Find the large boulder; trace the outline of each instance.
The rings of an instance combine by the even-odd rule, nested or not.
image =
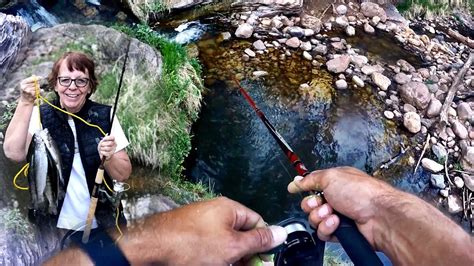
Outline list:
[[[375,16],[378,16],[382,22],[385,22],[387,20],[387,16],[386,13],[383,8],[381,8],[378,4],[369,2],[365,2],[361,4],[361,8],[360,10],[363,15],[364,13],[364,16],[371,18]]]
[[[411,81],[398,87],[402,100],[416,107],[421,110],[427,108],[430,102],[431,98],[430,93],[428,87],[424,83],[415,81]]]
[[[319,33],[321,29],[321,25],[322,23],[320,19],[314,16],[313,16],[305,14],[302,16],[301,17],[301,25],[306,28],[311,29],[315,32],[313,33]]]
[[[0,50],[2,51],[0,54],[0,83],[4,85],[3,77],[17,67],[18,63],[22,61],[26,55],[25,50],[27,49],[26,45],[29,41],[31,34],[31,32],[27,24],[22,17],[9,15],[0,13]]]

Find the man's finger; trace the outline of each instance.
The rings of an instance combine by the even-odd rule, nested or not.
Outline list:
[[[324,190],[328,184],[328,180],[326,172],[328,170],[317,170],[319,171],[314,171],[305,177],[303,178],[299,176],[295,177],[295,178],[288,186],[288,191],[291,193],[296,193],[304,191],[309,191],[313,190],[320,191]]]
[[[281,244],[285,241],[287,237],[287,233],[285,229],[280,226],[275,226],[273,225],[268,227],[262,228],[258,228],[244,232],[239,232],[239,239],[238,243],[242,243],[243,250],[241,252],[240,257],[244,257],[245,255],[258,253],[267,251]]]

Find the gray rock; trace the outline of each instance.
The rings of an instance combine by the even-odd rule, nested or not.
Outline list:
[[[291,37],[293,38],[288,39],[285,44],[290,47],[293,48],[297,48],[301,45],[301,41],[296,37]]]
[[[431,176],[430,180],[432,185],[437,188],[444,189],[446,186],[444,182],[444,175],[440,174],[431,174]]]
[[[401,59],[400,58],[397,62],[397,65],[400,66],[401,70],[405,72],[410,73],[415,72],[416,70],[412,65],[405,60]]]
[[[371,18],[375,16],[381,17],[380,18],[383,23],[384,22],[387,20],[387,16],[385,10],[378,5],[379,4],[369,2],[365,2],[361,4],[360,12],[365,16]]]
[[[451,126],[454,133],[457,137],[461,139],[465,139],[468,138],[468,132],[466,128],[463,124],[456,120],[454,121],[452,121]]]
[[[263,41],[262,40],[258,40],[253,43],[253,47],[257,50],[266,50],[266,47]]]
[[[336,12],[340,15],[345,15],[347,12],[347,7],[344,5],[339,5],[338,7],[337,5]]]
[[[382,66],[378,65],[365,65],[367,66],[363,66],[361,70],[362,72],[363,73],[368,76],[375,72],[383,73],[384,69]]]
[[[364,87],[365,85],[364,81],[359,77],[355,75],[353,77],[352,75],[352,80],[356,86],[357,85],[359,87]]]
[[[458,176],[457,175],[454,179],[454,184],[455,184],[457,188],[463,188],[464,186],[464,182],[462,178]]]
[[[22,17],[18,16],[6,15],[0,12],[0,33],[1,31],[0,44],[1,49],[0,58],[0,81],[3,81],[3,78],[24,59],[26,55],[27,45],[31,37],[31,32],[27,23]],[[3,82],[1,82],[3,87]]]
[[[341,79],[340,79],[336,81],[336,88],[339,89],[347,89],[348,85],[346,81],[347,80]]]
[[[235,36],[239,38],[245,38],[243,39],[249,38],[252,36],[254,28],[249,24],[247,23],[242,23],[237,29],[235,33]]]
[[[312,46],[310,41],[305,41],[307,42],[301,42],[300,46],[300,50],[301,49],[304,51],[311,51],[312,47]]]
[[[406,103],[403,106],[403,111],[406,112],[417,112],[417,110],[413,105]]]
[[[232,36],[230,32],[222,32],[220,35],[223,41],[225,41],[230,40]]]
[[[463,211],[462,202],[462,200],[456,195],[451,194],[451,195],[448,196],[448,209],[449,213],[454,214]]]
[[[256,53],[250,49],[248,48],[244,50],[244,53],[251,57],[255,57],[256,55]]]
[[[426,108],[430,104],[431,97],[428,89],[424,83],[412,81],[406,84],[399,86],[399,90],[402,100],[422,110]]]
[[[341,73],[345,71],[348,67],[350,62],[350,57],[347,55],[342,55],[340,56],[335,58],[331,60],[327,61],[326,65],[328,69],[329,72],[336,73]]]
[[[421,129],[421,119],[419,115],[417,113],[413,112],[408,112],[404,114],[403,119],[403,123],[406,128],[412,133],[418,133]]]
[[[444,161],[447,157],[447,152],[445,148],[439,144],[436,144],[431,147],[433,153],[436,157],[438,161]]]
[[[344,28],[348,26],[349,24],[349,22],[346,16],[341,16],[337,17],[335,21],[336,25],[342,28]]]
[[[432,160],[427,158],[423,158],[421,162],[421,163],[424,168],[432,173],[437,173],[443,170],[444,168],[444,166]]]
[[[388,119],[393,119],[395,115],[394,114],[393,112],[389,111],[384,111],[384,116]]]
[[[360,68],[364,66],[364,65],[368,63],[368,58],[366,56],[360,55],[351,55],[351,62],[356,66]]]
[[[308,15],[306,14],[301,17],[301,19],[300,24],[304,27],[310,29],[314,30],[314,31],[316,34],[320,32],[321,28],[321,20],[314,16]]]
[[[369,23],[365,23],[364,26],[364,31],[370,34],[372,34],[376,31],[375,30]]]
[[[258,78],[266,76],[269,74],[267,71],[254,71],[252,74],[254,78]]]
[[[386,90],[387,90],[391,83],[390,79],[388,78],[382,74],[377,72],[373,72],[371,76],[373,82],[381,89],[385,91]]]
[[[314,59],[313,58],[311,54],[309,52],[305,51],[303,52],[303,56],[305,59],[310,61]]]
[[[457,113],[459,117],[459,119],[463,121],[467,120],[470,121],[474,115],[474,111],[473,111],[468,103],[464,102],[462,103],[460,103],[457,107]]]
[[[468,146],[463,149],[462,145],[461,148],[462,152],[461,165],[465,171],[470,172],[474,172],[474,147],[472,146]]]
[[[326,45],[322,44],[318,44],[314,49],[314,50],[317,54],[326,55],[328,51],[328,49]]]
[[[349,25],[349,26],[346,27],[345,31],[348,36],[354,36],[356,32],[354,27]]]
[[[462,173],[461,175],[464,181],[465,186],[470,190],[474,192],[474,176],[473,174],[469,175],[469,174]]]
[[[434,98],[434,99],[431,100],[426,113],[426,116],[429,118],[437,117],[440,113],[441,112],[442,104],[439,100]]]
[[[449,191],[446,189],[441,189],[440,191],[440,195],[444,197],[445,198],[447,198],[449,195]]]
[[[291,27],[288,27],[287,29],[287,33],[291,35],[290,36],[294,37],[301,38],[305,36],[304,31],[301,27],[295,26]]]
[[[400,72],[401,73],[397,73],[394,77],[395,82],[402,85],[407,83],[411,80],[411,76],[405,74]]]

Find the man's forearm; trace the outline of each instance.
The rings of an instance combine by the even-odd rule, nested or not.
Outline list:
[[[474,240],[459,226],[434,207],[420,199],[407,193],[393,190],[377,199],[377,213],[375,221],[376,226],[374,230],[379,230],[374,235],[379,237],[376,241],[384,252],[391,258],[393,263],[397,265],[413,265],[417,264],[430,265],[473,265],[474,261]]]

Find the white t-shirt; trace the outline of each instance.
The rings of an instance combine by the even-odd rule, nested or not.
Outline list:
[[[75,124],[73,119],[69,115],[68,122],[74,135],[75,148],[72,168],[67,188],[65,197],[58,220],[57,227],[72,230],[84,230],[86,220],[90,203],[90,196],[87,184],[84,167],[83,167],[78,147]],[[129,143],[116,116],[114,119],[110,135],[115,137],[115,140],[117,144],[116,151],[117,152],[122,150],[129,145]],[[35,105],[30,120],[28,132],[32,135],[40,128],[38,120],[39,120],[38,107]],[[97,228],[97,222],[94,217],[92,228]],[[109,186],[113,186],[113,184],[109,184]],[[112,117],[112,110],[110,115]]]

